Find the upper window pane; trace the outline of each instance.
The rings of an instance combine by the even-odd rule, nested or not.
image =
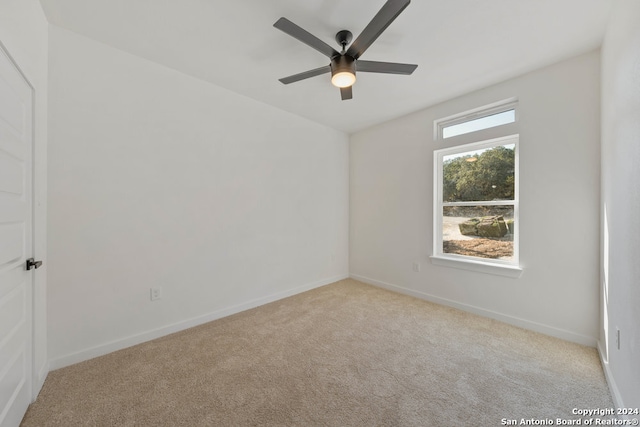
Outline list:
[[[506,111],[505,111],[456,124],[449,125],[442,128],[442,138],[444,139],[460,135],[501,125],[515,122],[515,109],[511,109]]]
[[[469,202],[503,200],[515,200],[515,144],[508,144],[494,147],[442,156],[442,185],[443,203],[452,202]]]

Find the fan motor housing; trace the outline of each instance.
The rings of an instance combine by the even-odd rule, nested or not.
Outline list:
[[[345,72],[349,72],[354,75],[356,74],[355,64],[355,60],[351,57],[347,55],[341,55],[335,57],[331,59],[331,73],[332,77],[338,73]]]

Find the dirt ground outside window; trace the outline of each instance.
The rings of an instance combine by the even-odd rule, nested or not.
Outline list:
[[[509,234],[501,238],[488,238],[462,235],[459,230],[458,224],[469,219],[468,217],[457,217],[443,216],[443,253],[447,253],[484,258],[507,260],[513,260],[513,235]]]

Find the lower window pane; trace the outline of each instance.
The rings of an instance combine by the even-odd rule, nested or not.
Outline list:
[[[443,206],[443,228],[442,233],[443,253],[483,258],[498,259],[512,261],[514,254],[513,250],[514,224],[513,216],[514,210],[513,204],[503,206]]]

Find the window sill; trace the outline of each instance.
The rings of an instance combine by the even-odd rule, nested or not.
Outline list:
[[[442,256],[430,256],[432,264],[437,265],[461,269],[478,272],[515,278],[519,278],[523,272],[522,268],[518,266],[495,263],[484,261],[468,259],[459,259]]]

